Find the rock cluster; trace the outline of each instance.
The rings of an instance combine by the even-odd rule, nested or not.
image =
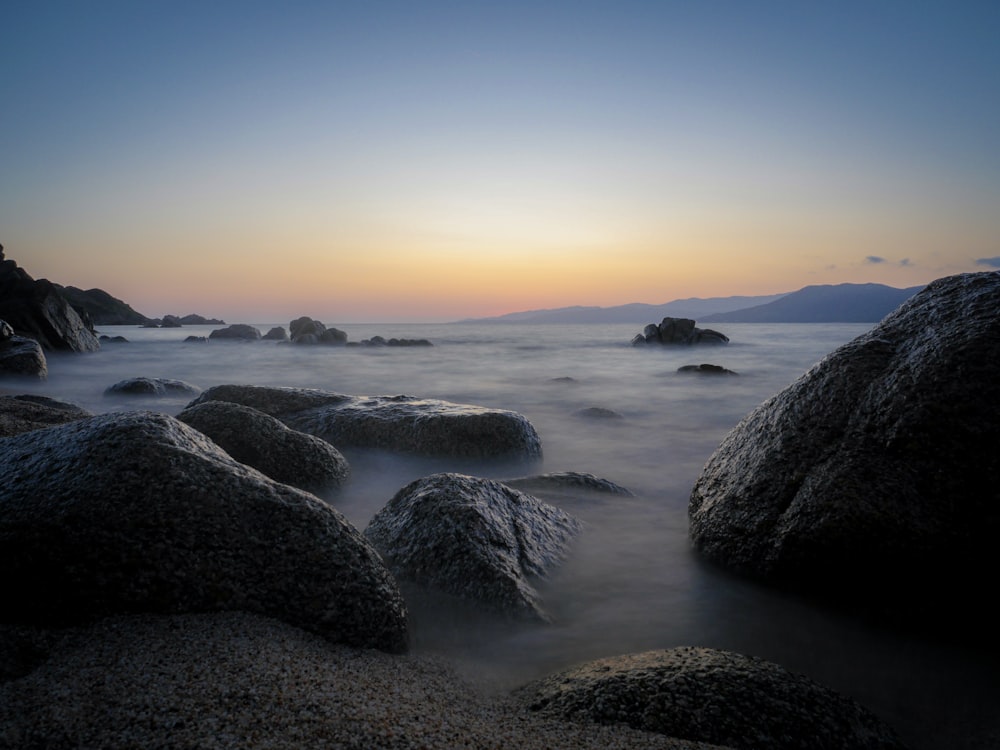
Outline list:
[[[209,437],[235,459],[258,470],[276,481],[288,484],[310,492],[320,492],[340,487],[350,474],[349,464],[340,452],[324,440],[289,428],[275,418],[246,406],[222,401],[210,401],[183,409],[176,417]]]
[[[537,432],[527,419],[516,412],[405,396],[354,396],[309,389],[264,387],[244,385],[220,385],[207,390],[190,405],[216,400],[242,404],[277,418],[291,428],[317,436],[340,448],[349,447],[378,449],[418,454],[472,458],[504,458],[533,459],[541,456],[541,444]]]
[[[743,750],[766,748],[777,750],[903,750],[904,746],[891,728],[860,704],[801,675],[794,674],[773,663],[727,651],[685,647],[596,660],[538,680],[521,688],[516,695],[533,710],[547,715],[606,724],[623,724],[636,729]]]
[[[570,543],[580,529],[580,523],[565,512],[494,480],[444,472],[417,480],[400,490],[372,519],[364,533],[380,552],[397,579],[471,600],[511,617],[548,621],[548,617],[531,582],[541,578],[565,558]]]
[[[5,260],[2,246],[0,246],[0,318],[6,321],[16,334],[36,340],[45,351],[57,351],[89,352],[99,350],[100,344],[89,320],[84,320],[62,294],[57,286],[45,279],[35,280],[12,260]]]
[[[957,275],[932,282],[867,333],[831,353],[799,380],[754,410],[727,436],[705,466],[691,493],[689,509],[691,539],[702,555],[725,566],[776,583],[885,614],[900,613],[911,622],[949,621],[990,623],[988,597],[964,595],[971,587],[991,585],[1000,571],[993,547],[1000,531],[1000,382],[995,369],[1000,356],[1000,272]]]
[[[705,343],[710,344],[723,344],[729,342],[729,338],[723,334],[714,330],[697,328],[695,320],[684,318],[665,317],[659,324],[652,323],[646,326],[641,334],[636,334],[631,343],[635,346],[644,346],[650,344],[675,345],[688,345]]]
[[[327,328],[324,324],[309,317],[304,316],[290,322],[289,327],[289,336],[292,343],[299,344],[312,344],[343,345],[347,343],[347,333],[335,328]]]
[[[114,613],[240,610],[273,616],[337,642],[395,652],[407,649],[407,612],[396,583],[372,546],[341,514],[312,495],[274,481],[236,461],[204,435],[172,417],[152,412],[128,412],[98,416],[4,438],[0,463],[0,590],[6,621],[62,626]]]

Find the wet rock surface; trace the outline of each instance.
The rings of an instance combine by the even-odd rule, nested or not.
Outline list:
[[[249,406],[277,418],[291,428],[320,437],[340,449],[349,447],[377,449],[417,454],[477,458],[538,458],[541,454],[541,443],[536,431],[526,418],[515,412],[406,396],[353,396],[309,389],[280,388],[240,385],[220,385],[207,390],[189,405],[215,400],[228,401]]]
[[[312,492],[322,492],[340,487],[350,474],[349,464],[340,452],[324,440],[289,428],[275,418],[249,407],[222,401],[210,401],[184,409],[176,418],[206,435],[238,461],[253,467],[274,480]]]
[[[518,690],[516,696],[533,710],[546,715],[605,724],[618,724],[689,740],[700,741],[747,750],[772,749],[777,750],[903,750],[903,746],[891,728],[854,700],[770,662],[732,652],[701,648],[683,647],[596,660],[535,681]]]
[[[396,583],[371,545],[341,514],[314,496],[272,480],[231,458],[204,435],[172,417],[152,412],[129,412],[103,415],[3,439],[0,460],[0,596],[4,602],[3,621],[55,626],[73,624],[114,613],[240,610],[273,616],[337,642],[397,652],[407,648],[407,612]]]
[[[814,595],[837,600],[923,626],[932,622],[992,622],[985,598],[963,594],[971,587],[988,586],[1000,572],[993,549],[1000,525],[1000,381],[995,370],[1000,358],[1000,272],[958,275],[933,282],[864,335],[837,349],[792,385],[754,410],[726,437],[706,465],[692,491],[689,508],[691,538],[702,555],[729,568]]]
[[[497,481],[446,472],[422,478],[402,489],[375,515],[363,533],[381,553],[397,579],[469,599],[513,618],[548,620],[532,580],[542,578],[565,558],[571,542],[580,530],[580,522],[564,512]]]

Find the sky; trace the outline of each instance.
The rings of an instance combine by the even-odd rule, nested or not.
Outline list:
[[[1000,2],[885,0],[833,3],[716,1],[425,2],[77,1],[7,0],[0,9],[0,245],[30,275],[86,289],[100,287],[150,317],[196,313],[233,322],[289,320],[305,314],[325,322],[443,321],[573,305],[657,304],[683,298],[784,293],[812,284],[876,282],[904,288],[956,273],[1000,269]]]

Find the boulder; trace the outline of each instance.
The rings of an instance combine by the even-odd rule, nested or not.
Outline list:
[[[260,330],[253,326],[245,324],[234,324],[222,329],[217,329],[212,331],[209,335],[209,339],[238,340],[259,340],[261,336]]]
[[[534,459],[541,456],[541,444],[536,431],[526,418],[515,412],[405,396],[352,396],[310,389],[265,387],[242,385],[221,385],[210,388],[189,405],[215,400],[234,402],[249,406],[277,418],[291,428],[317,436],[340,448],[351,447],[378,449],[417,454],[475,458],[501,458]]]
[[[75,405],[42,396],[24,394],[24,395],[0,396],[0,438],[91,417],[91,413]]]
[[[143,612],[169,613],[242,610],[274,617],[337,642],[401,653],[407,646],[407,614],[398,586],[374,549],[341,514],[311,494],[274,481],[233,459],[204,435],[170,416],[151,412],[128,412],[103,415],[5,438],[0,463],[0,591],[4,621],[60,626],[114,613]]]
[[[47,360],[39,343],[31,338],[15,335],[4,336],[0,335],[0,376],[12,376],[25,377],[43,380],[47,379]],[[0,326],[7,326],[7,331],[11,330],[5,321],[0,320]]]
[[[970,587],[990,588],[1000,571],[993,547],[1000,532],[1000,382],[995,367],[1000,358],[1000,272],[948,276],[927,286],[869,331],[831,353],[796,382],[755,409],[730,432],[706,464],[693,489],[689,503],[690,534],[697,551],[710,560],[773,583],[919,623],[941,620],[975,623],[992,606],[989,597],[965,596]]]
[[[222,401],[210,401],[184,409],[176,418],[206,435],[238,461],[253,467],[276,481],[291,485],[310,492],[317,492],[340,487],[349,476],[350,470],[347,461],[332,445],[317,437],[291,429],[275,418],[249,407]]]
[[[284,341],[288,341],[288,335],[283,327],[278,326],[276,327],[272,327],[262,338],[265,340]]]
[[[289,335],[292,342],[298,344],[315,344],[338,345],[346,344],[348,338],[346,333],[336,328],[328,328],[322,323],[305,316],[290,322],[289,327]]]
[[[723,334],[714,330],[697,328],[694,320],[685,318],[665,317],[660,324],[648,324],[644,329],[643,333],[637,335],[631,340],[633,345],[659,344],[666,345],[721,344],[729,342],[729,338]]]
[[[100,344],[91,324],[72,307],[56,285],[45,279],[35,280],[12,260],[5,260],[0,245],[0,319],[6,320],[15,333],[36,340],[43,350],[52,351],[90,352],[100,350]]]
[[[688,374],[713,375],[736,375],[736,372],[715,364],[702,363],[697,365],[684,365],[678,368],[677,372]]]
[[[201,392],[199,388],[183,381],[161,378],[138,377],[119,381],[104,390],[105,395],[142,395],[165,396],[196,395]]]
[[[856,701],[814,681],[759,658],[714,649],[683,647],[596,660],[532,682],[514,692],[518,699],[533,711],[555,718],[617,724],[673,737],[743,750],[904,750],[894,730]]]
[[[578,521],[561,510],[494,480],[444,472],[417,480],[400,490],[372,519],[364,533],[381,554],[397,579],[467,599],[514,618],[548,620],[530,580],[543,577],[565,558],[570,543],[581,528]]]

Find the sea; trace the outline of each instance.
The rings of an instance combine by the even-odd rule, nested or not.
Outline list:
[[[747,413],[803,375],[829,353],[872,327],[867,324],[729,324],[713,326],[731,339],[728,345],[700,347],[632,347],[630,341],[643,324],[524,324],[477,322],[440,324],[335,324],[355,343],[372,337],[428,339],[432,347],[299,346],[271,341],[186,343],[187,336],[207,336],[219,325],[176,328],[100,327],[99,334],[125,337],[129,343],[105,343],[96,354],[50,355],[48,380],[4,385],[7,389],[42,394],[74,403],[96,413],[142,408],[177,414],[192,397],[106,396],[106,387],[137,375],[181,380],[201,389],[225,383],[304,387],[355,395],[410,395],[517,411],[532,423],[542,439],[543,458],[526,462],[431,459],[342,449],[353,469],[348,484],[324,498],[360,529],[399,489],[415,479],[442,470],[501,479],[552,472],[587,472],[629,488],[633,496],[568,492],[548,499],[584,522],[584,530],[564,564],[539,586],[551,624],[504,622],[452,599],[409,590],[413,652],[445,656],[466,676],[498,692],[588,659],[685,645],[727,649],[767,659],[857,699],[890,724],[913,750],[1000,748],[1000,660],[995,649],[956,640],[945,641],[871,622],[734,577],[703,562],[690,549],[687,511],[690,492],[702,468],[722,439]],[[678,372],[683,365],[717,364],[737,374],[709,376]],[[263,333],[287,321],[253,324]]]

